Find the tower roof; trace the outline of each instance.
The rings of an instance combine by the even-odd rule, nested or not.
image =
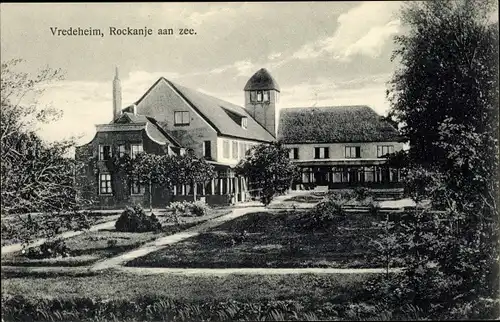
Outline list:
[[[268,71],[264,68],[261,68],[249,79],[244,88],[244,91],[259,90],[275,90],[280,92],[280,88],[278,84]]]

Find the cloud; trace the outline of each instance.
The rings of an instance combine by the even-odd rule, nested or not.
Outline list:
[[[188,16],[188,20],[191,25],[195,27],[208,22],[215,20],[223,19],[236,14],[236,11],[233,9],[225,7],[220,7],[202,13],[198,12],[195,12]]]
[[[311,59],[326,55],[330,55],[333,58],[340,61],[350,61],[355,54],[364,55],[375,58],[379,56],[382,48],[386,42],[393,35],[399,32],[400,28],[400,21],[394,18],[395,11],[399,8],[400,4],[396,2],[364,2],[358,6],[339,16],[337,20],[338,27],[333,35],[304,45],[291,56],[296,59]]]
[[[276,52],[278,53],[271,53],[268,57],[269,60],[273,60],[278,58],[281,57],[282,53],[280,52]]]

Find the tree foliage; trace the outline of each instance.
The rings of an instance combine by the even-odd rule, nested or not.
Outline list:
[[[151,212],[152,210],[152,189],[153,185],[169,188],[176,184],[193,184],[194,188],[198,183],[202,183],[212,179],[215,175],[214,168],[203,159],[198,158],[194,155],[189,153],[182,155],[160,155],[145,153],[140,153],[133,159],[126,159],[122,162],[118,162],[118,168],[123,168],[131,179],[137,180],[142,184],[149,186],[149,202]]]
[[[284,191],[289,188],[293,179],[297,174],[297,170],[293,163],[289,160],[289,150],[278,142],[267,144],[261,144],[253,147],[247,153],[246,157],[240,161],[236,168],[237,173],[247,177],[250,182],[257,184],[262,188],[261,196],[261,200],[266,206],[270,203],[276,193]]]
[[[405,272],[406,285],[414,285],[412,297],[419,306],[432,304],[448,313],[460,312],[470,317],[480,317],[477,305],[483,298],[498,298],[498,193],[499,189],[498,110],[498,23],[491,24],[490,18],[493,2],[464,0],[456,1],[447,0],[405,3],[401,13],[401,19],[406,30],[405,34],[396,37],[396,48],[393,58],[399,60],[401,67],[395,72],[388,93],[391,104],[390,116],[400,124],[401,134],[409,139],[410,149],[407,154],[392,158],[390,162],[405,164],[406,186],[412,198],[419,203],[428,198],[434,208],[444,211],[447,220],[436,220],[433,216],[421,214],[415,209],[413,224],[405,226],[405,238],[410,244],[403,261],[408,268]]]
[[[36,132],[36,125],[42,122],[48,122],[61,115],[60,111],[38,104],[37,99],[43,91],[43,86],[53,81],[60,80],[62,76],[60,70],[45,68],[33,77],[27,73],[19,70],[22,65],[23,60],[13,60],[1,63],[1,110],[0,125],[1,171],[1,206],[2,214],[9,215],[30,212],[57,212],[74,209],[78,204],[73,182],[74,172],[78,164],[72,159],[68,157],[68,153],[74,145],[73,139],[57,142],[46,142],[41,139]]]

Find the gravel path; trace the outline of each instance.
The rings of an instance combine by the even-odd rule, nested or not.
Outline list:
[[[217,268],[213,269],[209,268],[162,268],[140,267],[127,267],[121,266],[116,268],[120,271],[133,274],[142,275],[167,274],[188,275],[217,275],[215,276],[234,274],[257,275],[269,275],[306,274],[310,273],[317,274],[377,274],[386,273],[386,270],[382,268],[356,268],[350,269],[328,268]],[[400,272],[401,268],[394,268],[389,270],[390,273]]]
[[[223,223],[245,215],[249,213],[257,212],[267,210],[263,207],[247,207],[243,208],[236,208],[229,214],[217,217],[201,224],[193,227],[181,232],[168,236],[162,237],[154,241],[147,243],[136,249],[114,257],[95,263],[91,268],[92,271],[98,271],[116,267],[133,259],[144,256],[148,254],[162,249],[178,242],[197,235],[202,232],[206,231],[206,230],[220,225]]]
[[[106,229],[110,229],[114,228],[115,222],[119,215],[114,216],[109,217],[110,220],[106,222],[91,226],[90,231],[94,231]],[[1,249],[1,255],[16,252],[22,250],[22,243],[10,244],[12,245],[3,246]],[[57,237],[62,239],[66,239],[72,237],[82,234],[85,231],[81,230],[82,231],[67,231],[58,235]],[[28,246],[28,248],[35,247],[42,244],[47,240],[44,238],[35,241]]]

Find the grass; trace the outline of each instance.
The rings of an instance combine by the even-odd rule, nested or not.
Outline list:
[[[108,273],[91,276],[53,277],[39,278],[35,277],[7,278],[2,280],[2,317],[7,321],[45,320],[140,321],[150,320],[159,321],[241,321],[274,320],[355,320],[370,318],[394,318],[390,313],[370,303],[373,296],[364,290],[364,285],[374,277],[370,274],[350,274],[258,275],[198,276],[154,275],[136,276],[123,273]]]
[[[208,215],[199,217],[185,216],[180,217],[181,224],[177,225],[171,221],[167,213],[161,213],[158,217],[163,227],[161,231],[140,233],[120,232],[110,229],[105,229],[97,231],[86,231],[79,235],[65,240],[67,245],[71,251],[72,256],[63,258],[31,259],[24,256],[20,253],[5,254],[2,258],[2,265],[21,266],[63,266],[68,267],[90,265],[101,259],[114,256],[135,248],[158,238],[176,233],[216,217],[229,213],[229,209],[210,209]]]
[[[372,252],[369,246],[370,239],[381,231],[371,228],[371,221],[375,219],[366,214],[359,215],[350,214],[340,228],[334,232],[321,230],[305,232],[296,226],[297,218],[303,213],[287,212],[272,213],[264,212],[250,214],[225,223],[206,232],[180,242],[169,247],[128,262],[125,266],[146,267],[205,268],[234,268],[251,267],[260,268],[264,267],[283,268],[325,267],[340,268],[382,267],[371,256]],[[247,236],[240,242],[232,242],[245,230]]]
[[[12,216],[10,217],[2,218],[2,226],[1,247],[6,246],[22,242],[22,241],[16,234],[24,229],[24,222],[16,216]],[[87,216],[90,225],[95,225],[113,220],[117,218],[117,213],[110,213],[90,212]],[[43,214],[41,215],[35,215],[32,217],[34,222],[38,222],[43,223],[48,216],[50,216],[51,220],[58,219],[62,222],[66,221],[69,215],[65,214],[53,215]],[[43,229],[29,233],[31,238],[44,238],[46,233]],[[59,234],[69,230],[63,224],[59,229]]]
[[[290,275],[240,275],[234,274],[222,276],[159,275],[136,275],[118,272],[111,272],[90,276],[24,277],[6,278],[2,279],[2,295],[8,295],[13,296],[22,294],[31,299],[54,298],[68,299],[82,297],[87,297],[102,300],[120,300],[133,299],[139,296],[161,296],[182,299],[205,301],[212,299],[220,301],[230,300],[249,301],[257,299],[272,300],[282,300],[301,297],[317,300],[327,297],[333,301],[343,301],[348,300],[347,296],[356,295],[356,290],[368,280],[374,274],[312,274]]]

